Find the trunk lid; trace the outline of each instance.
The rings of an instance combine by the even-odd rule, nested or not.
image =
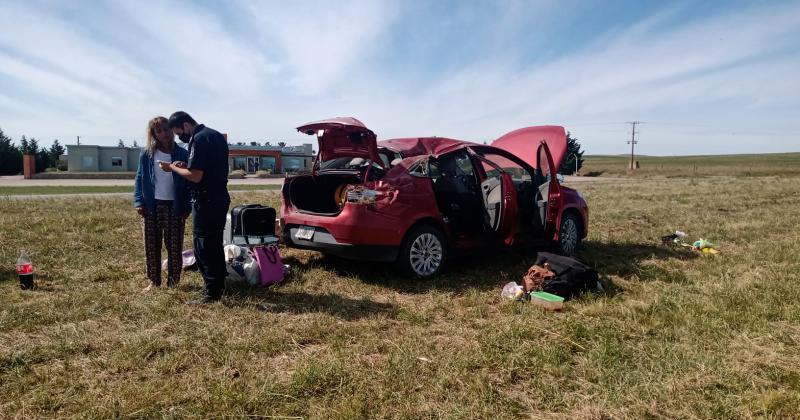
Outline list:
[[[552,158],[555,169],[557,171],[566,153],[567,147],[565,127],[559,126],[534,126],[515,130],[504,135],[492,142],[492,146],[505,150],[517,156],[537,170],[539,167],[537,156],[538,147],[541,141],[545,142]]]
[[[316,135],[319,147],[318,161],[322,162],[344,157],[369,159],[383,167],[383,161],[378,157],[376,135],[359,120],[352,117],[338,117],[305,124],[297,128],[298,131],[309,135]]]

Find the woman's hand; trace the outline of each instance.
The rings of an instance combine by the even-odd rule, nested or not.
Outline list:
[[[168,162],[163,161],[159,160],[158,163],[158,164],[161,169],[162,170],[166,172],[172,172],[172,167],[170,163]]]
[[[137,211],[138,215],[144,217],[146,213],[143,207],[136,207],[135,210]]]

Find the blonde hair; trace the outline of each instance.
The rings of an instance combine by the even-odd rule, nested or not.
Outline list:
[[[155,129],[160,126],[163,126],[166,130],[170,130],[169,123],[165,117],[161,116],[158,116],[151,119],[148,123],[147,131],[146,136],[146,142],[145,149],[150,157],[154,156],[157,147],[158,141],[155,135]],[[174,146],[174,138],[170,138],[170,151]]]

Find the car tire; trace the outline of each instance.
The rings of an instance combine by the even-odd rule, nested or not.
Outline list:
[[[429,225],[423,225],[412,228],[407,234],[402,245],[397,262],[400,268],[408,274],[418,278],[426,278],[434,276],[441,272],[446,261],[448,252],[446,240],[441,230]]]
[[[559,230],[559,237],[556,246],[559,254],[567,256],[571,256],[576,253],[581,241],[580,235],[581,231],[581,224],[577,216],[574,213],[570,212],[562,215]]]

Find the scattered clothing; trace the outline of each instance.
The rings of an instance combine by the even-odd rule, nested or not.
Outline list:
[[[542,286],[546,281],[550,281],[555,277],[555,273],[550,270],[550,265],[546,263],[542,266],[538,265],[532,265],[522,280],[522,288],[526,293],[535,290],[541,290]]]
[[[544,267],[546,263],[555,275],[542,283],[541,290],[568,299],[579,295],[585,292],[595,290],[599,282],[599,277],[596,271],[584,263],[572,257],[568,257],[545,252],[539,252],[536,265]]]

